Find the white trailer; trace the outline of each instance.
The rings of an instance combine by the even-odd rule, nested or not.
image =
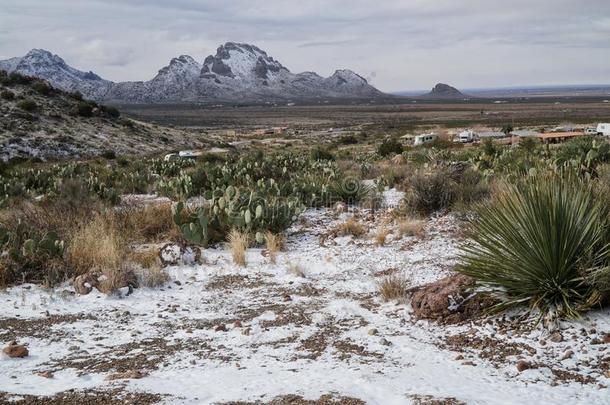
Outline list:
[[[606,136],[610,136],[610,123],[601,123],[597,125],[597,134],[600,135]]]
[[[476,135],[471,129],[460,132],[458,135],[458,139],[460,143],[468,143],[472,142],[476,139]]]
[[[437,135],[433,133],[427,133],[429,134],[425,134],[417,135],[414,139],[414,144],[412,145],[416,146],[425,144],[433,142],[437,139]]]

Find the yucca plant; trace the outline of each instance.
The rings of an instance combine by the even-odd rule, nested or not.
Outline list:
[[[468,232],[471,242],[464,247],[459,272],[473,277],[483,284],[503,293],[505,299],[495,308],[501,310],[516,305],[529,304],[531,309],[539,313],[539,319],[549,320],[558,317],[576,318],[580,312],[600,303],[602,296],[598,288],[600,281],[598,275],[607,273],[610,261],[608,209],[593,191],[591,182],[580,181],[572,174],[532,175],[517,184],[509,185],[491,201],[479,207]]]

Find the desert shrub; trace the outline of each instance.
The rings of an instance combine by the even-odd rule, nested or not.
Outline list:
[[[267,252],[271,263],[274,264],[276,263],[277,255],[278,252],[283,249],[285,242],[284,237],[280,234],[275,234],[271,232],[266,232],[264,239],[265,239]]]
[[[172,238],[176,230],[172,215],[171,204],[151,204],[144,207],[136,207],[120,211],[116,215],[121,227],[132,239],[144,242],[154,242]]]
[[[401,143],[394,139],[387,139],[382,142],[377,148],[377,152],[380,156],[385,157],[396,154],[401,154],[403,151],[403,147]]]
[[[608,210],[604,201],[596,197],[592,189],[592,182],[581,182],[573,176],[537,175],[516,184],[506,184],[506,189],[487,204],[480,206],[468,232],[471,243],[464,246],[461,265],[459,271],[505,294],[505,300],[496,308],[501,309],[525,303],[548,319],[557,316],[575,317],[580,312],[600,302],[602,297],[599,286],[603,283],[597,275],[608,268],[610,261],[608,222]]]
[[[77,103],[74,109],[74,113],[79,116],[84,117],[91,117],[93,114],[93,107],[90,103],[82,101],[78,103]]]
[[[116,107],[108,106],[100,106],[101,110],[108,116],[111,118],[116,119],[120,117],[120,112]]]
[[[473,204],[482,200],[488,197],[490,192],[490,188],[487,180],[480,172],[470,169],[466,169],[461,173],[456,182],[456,199],[455,204],[458,204],[462,210],[468,210]]]
[[[387,238],[387,236],[392,232],[387,227],[383,226],[380,226],[375,233],[374,238],[374,242],[376,246],[380,247],[385,246]]]
[[[410,211],[426,215],[442,209],[447,209],[452,205],[456,198],[457,194],[457,187],[449,169],[442,167],[431,170],[420,169],[408,180],[407,191],[405,199],[406,206]]]
[[[5,100],[14,100],[15,98],[15,93],[9,90],[4,90],[0,93],[0,97]]]
[[[311,151],[310,155],[311,159],[315,161],[326,160],[335,160],[335,156],[330,152],[328,150],[321,147],[316,147]]]
[[[339,201],[342,201],[348,204],[356,204],[364,201],[374,195],[374,190],[369,186],[363,183],[359,178],[347,177],[334,180],[328,187],[329,199],[328,203],[333,204]]]
[[[17,107],[25,111],[30,112],[37,110],[38,106],[36,102],[30,99],[25,99],[18,102],[16,103]]]
[[[52,93],[53,89],[47,82],[41,80],[37,80],[31,86],[33,90],[42,95],[48,96]]]
[[[112,150],[106,150],[101,153],[101,157],[103,157],[104,159],[113,160],[117,158],[116,153]]]
[[[338,143],[344,145],[349,145],[356,144],[358,143],[358,139],[353,135],[343,135],[338,139]]]
[[[27,85],[31,83],[34,79],[33,77],[23,75],[16,72],[13,72],[8,75],[8,80],[9,84],[14,84]]]

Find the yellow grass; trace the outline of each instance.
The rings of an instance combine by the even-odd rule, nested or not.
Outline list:
[[[242,233],[235,229],[233,229],[228,236],[228,241],[234,263],[239,266],[246,267],[246,250],[249,244],[249,237],[247,233]]]
[[[365,234],[366,230],[364,226],[354,217],[351,217],[344,222],[344,223],[340,225],[338,230],[341,235],[351,235],[355,237],[359,237]]]
[[[406,236],[414,236],[420,238],[425,235],[425,221],[417,219],[411,218],[406,218],[398,222],[398,230],[401,237]]]
[[[408,289],[407,287],[408,281],[404,275],[395,273],[390,275],[383,278],[378,284],[378,290],[384,301],[390,301],[395,300],[402,301],[406,298]]]
[[[374,240],[376,245],[379,246],[384,246],[386,242],[387,237],[390,233],[390,230],[384,226],[383,226],[379,228],[375,234]]]
[[[275,265],[277,258],[277,253],[284,248],[285,241],[282,235],[273,233],[269,231],[265,234],[266,247],[269,255],[270,262]]]

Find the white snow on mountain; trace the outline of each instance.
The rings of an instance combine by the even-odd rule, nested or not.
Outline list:
[[[200,64],[190,56],[183,55],[171,60],[168,66],[161,69],[155,77],[148,81],[114,83],[103,79],[91,72],[82,72],[67,65],[63,59],[44,50],[34,49],[23,57],[0,61],[0,68],[42,78],[59,88],[69,91],[80,91],[85,97],[99,101],[123,103],[181,103],[196,102],[200,103],[224,101],[231,102],[255,102],[331,98],[356,99],[381,97],[385,95],[368,84],[364,78],[349,70],[338,70],[330,77],[324,78],[312,72],[294,74],[260,48],[248,44],[228,42],[219,47],[215,55],[210,55]]]

